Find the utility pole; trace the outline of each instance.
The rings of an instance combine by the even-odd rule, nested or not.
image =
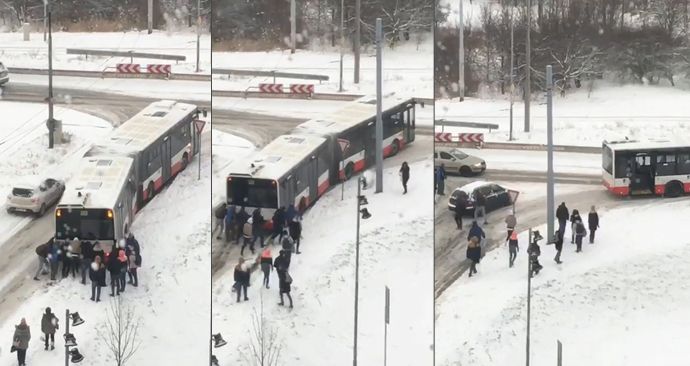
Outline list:
[[[148,34],[152,34],[153,26],[153,0],[148,0],[148,22],[147,20],[148,26]]]
[[[197,0],[197,34],[196,55],[196,73],[200,72],[200,47],[201,25],[201,0]]]
[[[530,326],[531,304],[531,276],[532,278],[531,257],[528,260],[528,266],[527,299],[527,314],[526,337],[526,366],[530,366]],[[528,234],[528,248],[531,243],[532,239],[532,230],[530,227]]]
[[[460,101],[464,101],[465,89],[465,77],[464,70],[465,66],[464,59],[464,21],[463,4],[463,0],[459,0],[459,54],[458,58],[459,76],[458,86],[459,92],[459,97]]]
[[[360,175],[357,180],[357,215],[356,234],[355,257],[355,285],[354,320],[354,334],[353,357],[353,366],[357,366],[357,357],[358,315],[358,293],[359,287],[358,283],[359,275],[359,240],[360,224],[361,196],[362,177]]]
[[[555,205],[554,186],[553,151],[554,149],[553,142],[553,102],[552,98],[553,92],[553,81],[552,66],[547,64],[546,69],[547,109],[547,239],[549,243],[553,243],[555,241],[554,234],[554,209]]]
[[[48,112],[49,112],[47,124],[48,129],[49,145],[49,149],[53,149],[54,145],[55,133],[55,121],[54,117],[53,94],[53,80],[52,57],[52,18],[51,20],[52,9],[48,7],[47,17],[48,15],[48,50],[49,62],[48,79],[49,77],[48,86]]]
[[[70,314],[69,309],[66,309],[65,324],[65,334],[69,334],[69,322]],[[65,366],[69,366],[69,346],[65,345]]]
[[[514,20],[513,15],[514,9],[514,5],[512,3],[510,13],[510,111],[509,115],[510,121],[509,142],[513,140],[513,118],[514,96],[514,67],[515,63],[514,58]]]
[[[527,19],[526,42],[526,80],[524,100],[525,107],[524,126],[524,132],[530,132],[530,111],[531,89],[531,12],[532,14],[531,0],[527,0]]]
[[[360,30],[361,16],[361,0],[356,0],[355,5],[355,29],[354,52],[354,83],[359,85],[360,77],[360,38],[361,34]]]
[[[343,73],[344,51],[344,0],[341,0],[340,23],[340,56],[339,75],[340,79],[339,80],[339,92],[343,92]]]
[[[290,11],[291,33],[290,37],[291,49],[291,53],[293,54],[295,53],[296,43],[296,0],[290,0]]]
[[[43,26],[43,37],[45,43],[47,40],[47,14],[48,0],[44,0],[44,5],[43,10],[44,8],[44,14],[43,21],[44,19]]]
[[[376,188],[375,193],[383,192],[383,133],[382,110],[382,42],[382,23],[381,18],[376,18],[376,91],[377,95],[375,136],[376,138],[376,156]]]

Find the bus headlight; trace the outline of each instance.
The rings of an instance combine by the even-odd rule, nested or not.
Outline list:
[[[57,209],[56,212],[56,217],[61,217],[62,211],[61,213],[61,209]]]
[[[113,212],[112,210],[108,210],[107,213],[107,217],[110,219],[114,218],[113,217]]]

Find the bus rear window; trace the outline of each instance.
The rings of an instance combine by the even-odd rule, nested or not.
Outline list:
[[[255,179],[240,177],[230,177],[227,182],[227,199],[228,203],[238,206],[278,209],[277,200],[278,202],[277,188],[273,180],[263,179]]]
[[[613,153],[610,147],[609,146],[605,146],[603,150],[602,159],[603,159],[602,164],[602,166],[603,170],[612,175],[613,175]]]
[[[114,220],[108,213],[109,209],[90,209],[64,208],[58,207],[56,211],[56,239],[70,239],[77,237],[81,239],[104,240],[114,240]]]

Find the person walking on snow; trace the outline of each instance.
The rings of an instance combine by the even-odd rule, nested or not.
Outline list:
[[[285,213],[285,224],[288,224],[293,221],[297,215],[297,211],[294,206],[295,205],[291,204],[287,206],[287,209]]]
[[[400,175],[404,191],[403,194],[407,194],[407,184],[409,180],[409,176],[410,170],[408,163],[404,161],[399,171],[399,175]]]
[[[235,240],[235,244],[239,246],[240,240],[244,234],[244,226],[250,217],[246,211],[244,206],[241,206],[240,210],[237,213],[235,217],[235,227],[236,231]]]
[[[235,205],[231,205],[227,207],[227,208],[225,216],[225,242],[229,244],[231,238],[233,234],[233,226],[235,218]]]
[[[529,244],[527,252],[529,256],[530,264],[530,270],[531,268],[530,278],[539,273],[543,266],[539,263],[538,258],[540,256],[541,252],[540,248],[537,242],[543,238],[541,236],[538,230],[533,233],[533,238],[531,243]]]
[[[582,250],[582,243],[583,239],[587,234],[586,228],[585,227],[581,220],[576,220],[573,226],[573,230],[575,237],[575,242],[577,246],[576,252],[581,252]]]
[[[106,269],[104,265],[100,256],[95,256],[94,260],[90,266],[89,271],[89,277],[91,281],[91,301],[100,302],[101,288],[106,286]]]
[[[580,216],[578,209],[574,209],[570,217],[571,227],[571,243],[572,245],[575,241],[576,231],[575,229],[577,221],[581,221],[582,220]]]
[[[509,268],[512,268],[518,252],[519,250],[518,240],[518,236],[516,231],[511,231],[508,240],[507,240],[509,248]]]
[[[93,260],[94,256],[93,245],[90,240],[85,240],[81,242],[80,272],[81,270],[81,281],[82,285],[86,285],[86,279],[89,273],[89,269]]]
[[[129,269],[128,262],[128,258],[124,249],[119,249],[117,259],[120,263],[120,271],[118,279],[119,289],[120,292],[124,292],[126,287],[127,279],[127,274]]]
[[[37,281],[39,280],[38,275],[47,273],[46,269],[49,265],[48,259],[48,255],[51,248],[52,238],[49,241],[36,247],[35,254],[36,252],[38,263],[38,267],[34,276],[33,279]]]
[[[435,185],[437,190],[437,194],[440,195],[445,195],[445,185],[446,173],[444,164],[442,164],[436,169],[435,176]]]
[[[22,318],[19,325],[15,325],[15,331],[13,337],[13,343],[12,348],[17,351],[18,366],[26,366],[26,354],[31,336],[30,328],[26,322],[25,318]]]
[[[488,223],[486,215],[486,198],[481,192],[477,191],[475,195],[475,201],[474,220],[477,221],[479,216],[481,215],[481,216],[484,220],[484,225],[487,225]]]
[[[294,251],[294,242],[291,236],[286,232],[284,232],[284,236],[282,242],[282,248],[285,253],[284,254],[286,259],[287,267],[289,267],[291,262],[291,256]]]
[[[594,243],[595,235],[596,230],[600,227],[599,224],[599,217],[597,212],[596,211],[595,206],[591,206],[590,213],[589,211],[588,218],[588,225],[590,232],[589,239],[589,243],[592,244]]]
[[[54,345],[55,333],[58,328],[59,330],[58,322],[58,318],[51,312],[51,308],[47,307],[42,317],[41,324],[41,331],[43,332],[45,339],[45,350],[48,350],[50,339],[50,350],[54,350]]]
[[[215,233],[218,229],[218,233],[216,239],[220,240],[224,232],[225,228],[225,218],[227,210],[227,203],[224,202],[215,210],[214,215],[216,219],[216,223],[212,232]]]
[[[273,268],[273,260],[270,248],[266,248],[261,252],[260,262],[260,266],[264,276],[262,284],[269,290],[269,283],[270,273]]]
[[[563,235],[560,231],[556,231],[555,236],[555,240],[554,244],[557,251],[555,258],[554,256],[554,260],[557,264],[561,264],[562,263],[561,259],[560,261],[563,244],[563,239],[564,241]]]
[[[476,269],[476,265],[480,262],[481,256],[481,248],[479,244],[479,238],[473,235],[469,240],[466,252],[466,256],[470,261],[469,277],[471,277],[475,274],[478,273]]]
[[[486,237],[485,233],[483,230],[476,221],[473,221],[466,240],[470,241],[472,237],[476,237],[477,238],[480,249],[481,251],[482,247],[482,244]],[[483,255],[483,250],[481,253],[482,257]]]
[[[265,220],[261,213],[261,208],[256,208],[252,214],[252,227],[253,233],[252,231],[253,239],[252,246],[255,247],[255,243],[257,239],[260,239],[260,247],[263,248],[264,246],[264,242],[265,236],[263,227],[265,223]]]
[[[233,275],[235,283],[234,286],[237,294],[237,298],[236,302],[240,302],[241,296],[241,292],[244,291],[244,301],[248,301],[247,291],[250,281],[250,272],[248,268],[245,268],[244,259],[240,257],[237,264],[234,269],[234,273]]]
[[[567,222],[570,214],[568,209],[566,206],[565,202],[562,202],[558,207],[556,211],[556,216],[558,220],[559,226],[558,230],[561,234],[563,237],[565,234],[566,222]]]
[[[287,270],[278,272],[279,280],[279,287],[280,301],[279,306],[284,306],[284,299],[283,294],[287,295],[290,304],[289,305],[290,308],[293,308],[293,302],[292,298],[290,294],[292,281],[292,278]]]
[[[276,210],[273,215],[272,220],[272,234],[270,238],[269,237],[269,242],[273,243],[277,236],[279,243],[282,242],[283,236],[283,230],[285,222],[285,208],[286,207],[282,206]]]
[[[120,274],[122,267],[122,262],[117,259],[118,254],[118,250],[116,246],[113,247],[108,255],[107,262],[107,268],[110,275],[110,282],[111,292],[110,296],[120,295],[120,289],[119,282]]]
[[[136,251],[132,249],[127,257],[128,257],[128,273],[129,279],[128,283],[134,287],[138,287],[138,270],[140,263],[140,255]]]
[[[244,250],[248,245],[250,250],[255,255],[254,242],[252,238],[253,228],[253,219],[250,217],[243,225],[242,231],[243,239],[243,244],[241,250],[241,256],[243,256]]]
[[[466,206],[466,202],[463,200],[457,200],[455,205],[454,212],[454,217],[456,225],[458,230],[462,230],[463,224],[462,218],[465,212]]]
[[[505,220],[507,232],[507,239],[505,240],[509,240],[516,227],[517,223],[517,221],[515,215],[511,214],[509,214],[506,218]]]
[[[300,254],[299,248],[301,239],[302,227],[301,220],[298,216],[297,218],[288,224],[289,232],[292,239],[295,245],[295,254]]]

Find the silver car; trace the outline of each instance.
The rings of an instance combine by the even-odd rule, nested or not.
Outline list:
[[[9,72],[7,68],[0,62],[0,86],[1,86],[9,82]]]
[[[486,164],[484,160],[474,156],[466,154],[457,148],[450,148],[436,147],[434,154],[434,166],[439,168],[443,163],[446,173],[455,174],[459,174],[463,176],[470,176],[474,174],[480,174],[486,170]]]
[[[12,191],[7,197],[7,211],[11,213],[14,212],[22,212],[33,213],[42,216],[47,210],[47,208],[55,204],[59,201],[65,190],[65,185],[63,181],[51,178],[43,179],[39,184],[22,184],[14,186]]]

